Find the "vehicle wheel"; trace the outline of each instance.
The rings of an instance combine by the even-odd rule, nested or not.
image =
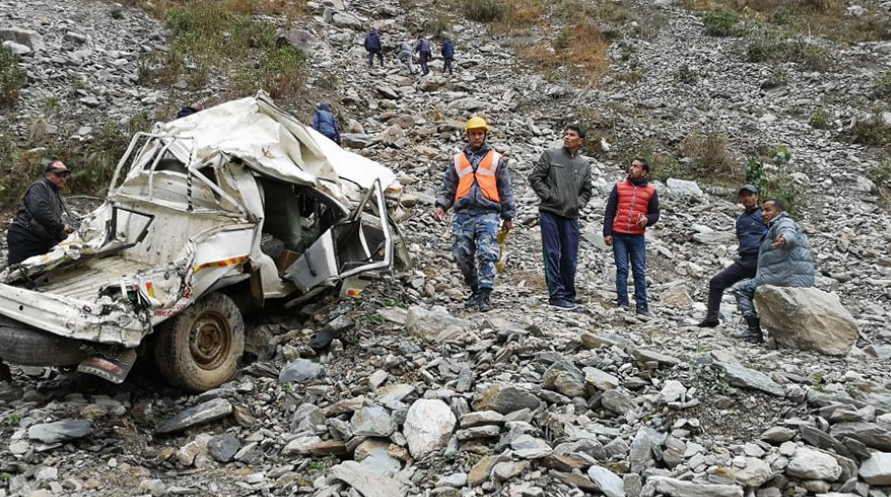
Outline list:
[[[170,321],[160,326],[154,347],[155,362],[161,374],[171,385],[194,391],[204,391],[219,386],[234,374],[244,349],[244,325],[241,313],[231,298],[221,293],[212,293],[189,307]]]
[[[73,339],[63,337],[26,325],[5,317],[0,317],[0,357],[8,363],[29,366],[60,366],[76,364],[85,358],[86,354],[80,348],[81,342]]]

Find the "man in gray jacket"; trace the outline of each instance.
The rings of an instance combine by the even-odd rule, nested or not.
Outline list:
[[[549,305],[559,310],[576,310],[576,291],[574,282],[576,271],[579,240],[579,213],[592,197],[591,172],[590,164],[579,153],[585,139],[585,132],[580,126],[570,125],[564,130],[563,147],[546,150],[539,159],[529,177],[531,186],[541,201],[539,208],[546,280],[549,292]]]
[[[762,203],[763,219],[768,229],[762,240],[759,250],[756,277],[739,283],[732,288],[737,300],[738,307],[748,326],[746,332],[734,337],[750,342],[757,343],[763,342],[763,335],[754,305],[754,298],[757,287],[764,285],[784,287],[813,287],[815,282],[815,271],[809,242],[799,225],[792,220],[785,211],[785,206],[782,200],[776,199]]]

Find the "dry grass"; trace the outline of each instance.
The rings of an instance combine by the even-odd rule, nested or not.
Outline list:
[[[821,36],[839,43],[852,43],[881,40],[891,38],[891,20],[882,11],[877,0],[864,0],[858,4],[866,9],[866,13],[859,17],[846,15],[846,0],[689,0],[684,4],[688,8],[701,11],[712,11],[722,6],[731,8],[745,18],[747,24],[768,24],[787,30],[794,34],[812,36]]]
[[[599,80],[609,68],[608,57],[609,42],[591,22],[585,22],[575,25],[572,30],[573,38],[567,50],[568,60],[581,77],[591,82]]]

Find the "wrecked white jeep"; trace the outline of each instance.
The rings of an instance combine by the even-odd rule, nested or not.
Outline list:
[[[216,387],[233,376],[244,349],[243,309],[262,307],[268,299],[282,299],[286,307],[295,305],[322,289],[343,281],[342,293],[357,294],[377,272],[408,268],[408,259],[402,239],[388,214],[384,186],[390,187],[396,177],[381,165],[338,148],[276,106],[267,96],[263,95],[229,102],[172,122],[156,125],[151,132],[136,135],[117,167],[104,203],[84,218],[78,231],[45,255],[33,257],[0,272],[0,359],[7,363],[37,366],[78,365],[78,369],[117,382],[123,381],[137,357],[136,348],[153,353],[157,367],[168,383],[197,392]]]

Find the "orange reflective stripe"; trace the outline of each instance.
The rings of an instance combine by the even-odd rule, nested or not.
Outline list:
[[[475,174],[471,163],[463,152],[455,155],[454,160],[454,165],[459,181],[455,201],[457,203],[461,199],[467,196],[471,190],[475,180],[479,186],[481,191],[486,198],[492,201],[500,203],[500,196],[498,192],[496,175],[499,162],[501,158],[501,154],[491,149],[481,161]]]
[[[193,273],[196,273],[203,269],[213,267],[224,267],[237,265],[244,262],[249,258],[246,256],[241,256],[239,257],[231,258],[218,261],[210,262],[202,264],[197,266],[193,269]]]

